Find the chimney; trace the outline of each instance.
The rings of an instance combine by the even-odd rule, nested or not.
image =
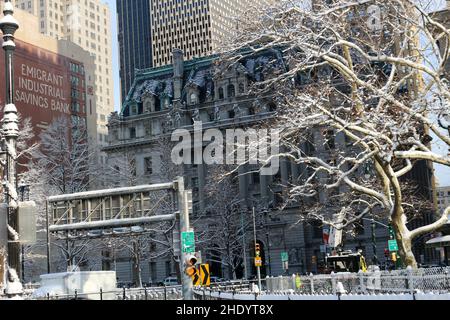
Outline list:
[[[182,50],[178,49],[174,49],[172,53],[173,55],[173,69],[174,91],[174,100],[180,100],[181,98],[182,88],[184,69],[184,60],[183,56],[184,54]]]

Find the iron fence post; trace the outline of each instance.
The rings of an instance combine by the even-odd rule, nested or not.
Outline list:
[[[145,299],[147,302],[148,298],[148,295],[147,288],[144,288],[145,292],[144,291],[145,295]]]
[[[296,276],[294,273],[291,278],[292,291],[293,289],[295,293],[296,289],[297,291],[296,284]]]
[[[100,290],[100,300],[103,301],[103,291],[101,287]]]
[[[123,300],[126,300],[126,289],[124,286],[123,291]]]
[[[413,270],[411,266],[408,266],[407,269],[407,289],[411,292],[409,293],[414,294],[414,290],[413,275]]]
[[[336,274],[333,272],[331,272],[331,277],[332,291],[333,295],[336,295],[337,290],[336,289]]]
[[[78,293],[76,289],[75,291],[75,300],[79,299],[78,298]]]
[[[164,289],[164,300],[167,300],[167,288],[165,284]]]
[[[366,293],[367,293],[366,286],[364,284],[364,272],[361,270],[359,270],[358,275],[359,276],[360,288],[361,292]]]

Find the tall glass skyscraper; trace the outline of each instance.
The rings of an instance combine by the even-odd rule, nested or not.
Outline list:
[[[117,0],[118,32],[120,60],[121,96],[122,101],[125,99],[133,82],[135,69],[152,68],[152,48],[151,44],[152,40],[151,33],[151,17],[150,10],[151,0]]]
[[[189,60],[211,54],[220,46],[222,41],[234,31],[236,26],[233,18],[240,15],[244,11],[252,6],[259,6],[271,4],[275,0],[117,0],[121,72],[122,100],[124,100],[132,84],[135,69],[164,66],[172,64],[172,52],[175,47],[184,51],[184,59]]]

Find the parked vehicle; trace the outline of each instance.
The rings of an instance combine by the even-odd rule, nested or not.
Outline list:
[[[332,271],[335,272],[352,272],[356,273],[360,270],[367,270],[365,259],[361,252],[355,253],[348,251],[344,251],[334,255],[328,255],[326,258],[327,269],[327,273]]]
[[[180,285],[180,284],[177,277],[169,277],[165,279],[163,283],[164,286],[175,286]]]
[[[221,278],[214,276],[210,277],[211,284],[212,283],[217,283],[224,282],[225,280]]]

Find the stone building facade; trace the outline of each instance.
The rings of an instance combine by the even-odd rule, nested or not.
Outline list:
[[[104,149],[111,164],[119,163],[124,154],[131,155],[135,168],[136,183],[155,183],[171,178],[167,171],[167,158],[161,152],[160,143],[168,140],[175,129],[186,129],[192,133],[195,121],[202,121],[203,130],[213,128],[221,130],[269,124],[276,113],[276,105],[269,96],[252,96],[249,92],[250,83],[262,79],[268,57],[264,55],[257,56],[226,70],[220,70],[215,55],[184,62],[182,51],[174,50],[173,57],[174,65],[139,71],[120,113],[111,115],[109,121],[109,146]],[[319,271],[325,256],[323,248],[323,227],[315,221],[300,221],[299,211],[304,210],[305,204],[292,204],[281,212],[277,209],[282,200],[283,189],[293,177],[299,177],[305,168],[285,159],[281,159],[279,172],[273,176],[262,175],[249,165],[239,167],[238,178],[238,201],[246,218],[251,218],[251,207],[257,207],[256,222],[257,241],[261,244],[264,266],[261,274],[278,276],[285,272],[282,261],[282,252],[289,253],[288,273],[306,273]],[[181,174],[185,177],[187,186],[194,191],[194,211],[192,217],[194,221],[209,206],[205,188],[212,168],[203,164],[182,165]],[[344,242],[346,249],[363,250],[368,261],[373,258],[371,220],[363,221],[356,236],[347,236]],[[171,258],[143,262],[144,279],[148,276],[154,283],[171,274],[174,268],[169,266]],[[246,227],[245,256],[248,276],[256,274],[253,259],[253,225]],[[375,233],[378,260],[383,262],[383,252],[387,245],[387,228],[376,224]],[[315,152],[327,152],[323,142],[325,138],[318,129],[313,135],[317,147]],[[213,262],[213,275],[228,278],[228,271]],[[205,224],[214,223],[214,216],[201,220],[194,225],[196,230],[202,230]],[[345,144],[345,137],[339,134],[333,143]],[[202,252],[204,262],[211,258],[207,247]],[[237,276],[243,276],[245,272],[241,269]],[[124,262],[124,269],[131,268]]]

